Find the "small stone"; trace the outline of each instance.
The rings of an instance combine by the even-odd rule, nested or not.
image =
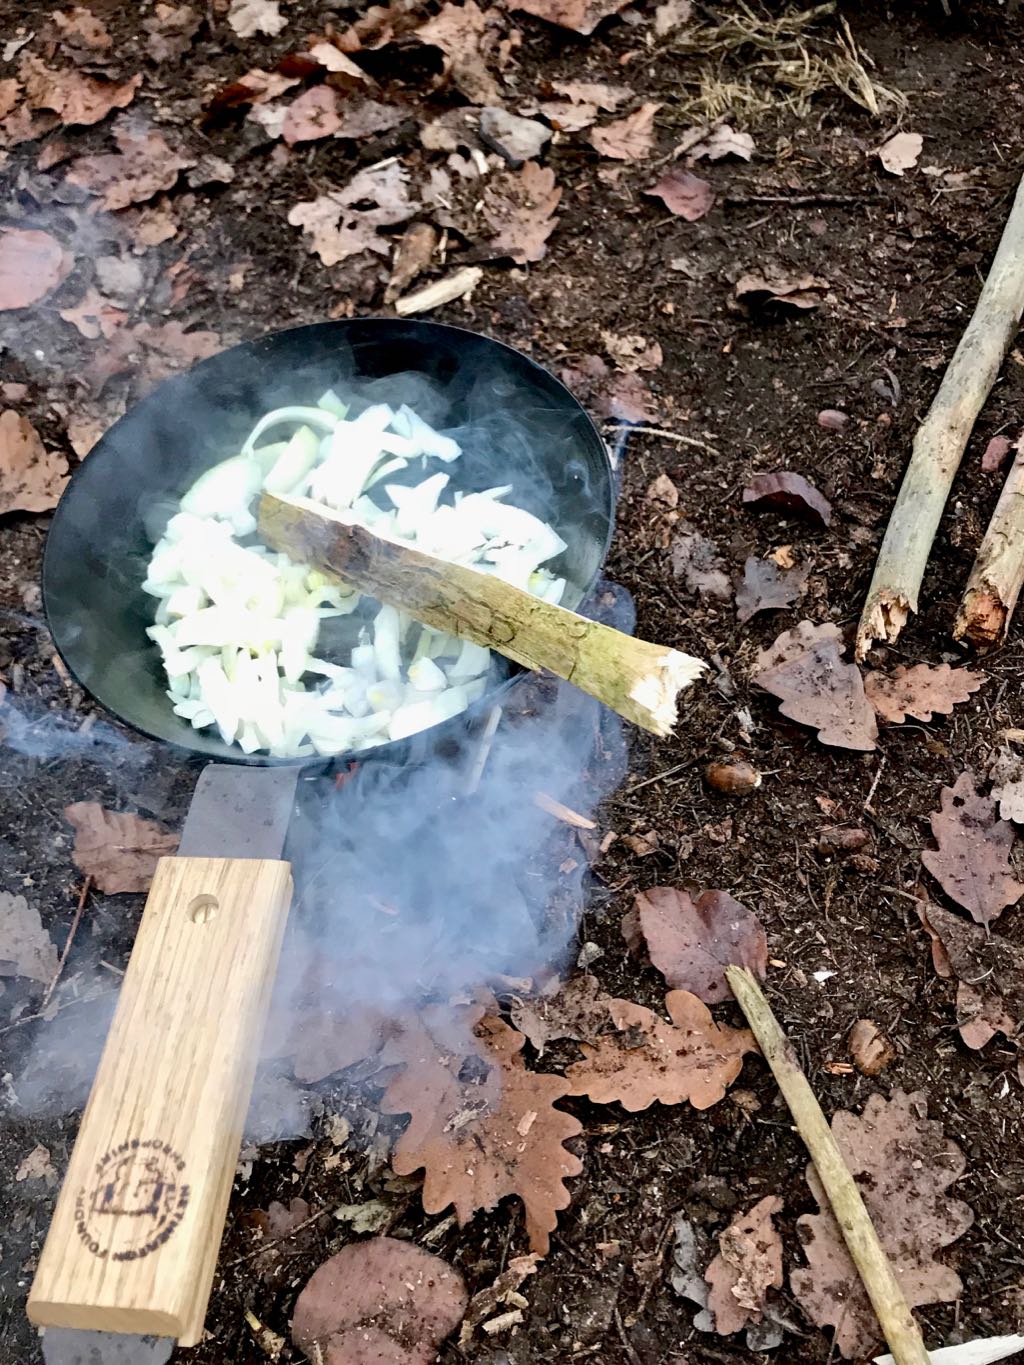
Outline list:
[[[704,772],[705,781],[710,788],[724,795],[739,796],[749,795],[761,785],[763,779],[761,773],[743,759],[715,760],[707,765]]]
[[[525,162],[536,158],[552,136],[551,130],[538,122],[511,114],[500,108],[488,107],[481,110],[479,121],[479,135],[484,144],[502,156],[513,169],[518,169]]]
[[[818,852],[823,856],[830,857],[841,856],[862,851],[869,843],[872,838],[866,829],[859,828],[845,828],[834,826],[824,827],[820,832],[817,845]]]
[[[878,1076],[896,1057],[895,1046],[874,1021],[867,1019],[859,1019],[852,1027],[849,1037],[850,1054],[858,1070],[863,1074],[870,1077]]]
[[[818,425],[827,430],[838,431],[843,430],[849,421],[849,415],[841,410],[827,409],[822,409],[817,416]]]

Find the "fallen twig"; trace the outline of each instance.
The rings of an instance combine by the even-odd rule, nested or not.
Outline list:
[[[465,267],[450,275],[427,285],[397,300],[394,306],[397,314],[403,317],[432,310],[444,304],[452,302],[471,293],[484,274],[481,267]]]
[[[680,444],[694,446],[717,456],[721,452],[716,448],[702,440],[664,429],[625,422],[607,423],[608,430],[627,431],[631,433],[658,437]]]
[[[918,1324],[912,1314],[885,1251],[880,1242],[858,1188],[838,1146],[824,1114],[768,1002],[750,970],[728,965],[724,970],[731,989],[751,1027],[814,1164],[852,1258],[893,1355],[894,1365],[931,1365]]]
[[[533,803],[538,807],[562,822],[575,828],[590,830],[597,828],[595,822],[542,791],[535,791],[533,795]]]
[[[926,417],[916,435],[910,460],[881,548],[857,632],[856,657],[862,660],[875,639],[896,641],[910,613],[918,611],[918,596],[927,560],[952,483],[976,419],[991,390],[1024,311],[1024,185],[1022,181],[971,320],[965,330]]]
[[[61,954],[53,976],[45,992],[40,1009],[40,1013],[44,1013],[51,999],[62,974],[82,916],[92,881],[91,875],[87,875],[84,880],[74,916]]]
[[[991,647],[1005,638],[1024,579],[1024,460],[1018,455],[1012,466],[973,565],[956,617],[953,633],[956,639],[966,638],[977,647]]]

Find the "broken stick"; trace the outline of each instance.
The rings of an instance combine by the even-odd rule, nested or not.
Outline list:
[[[930,550],[955,476],[976,419],[993,386],[1024,311],[1024,185],[1022,181],[971,320],[960,341],[926,417],[915,437],[912,454],[882,545],[857,632],[856,657],[862,660],[876,639],[896,641],[910,613],[918,611],[918,596]]]
[[[811,1157],[845,1241],[891,1351],[895,1365],[930,1365],[929,1353],[859,1191],[822,1110],[768,1002],[750,970],[728,965],[724,972],[735,997],[747,1019],[793,1117],[796,1127]]]
[[[395,607],[434,628],[497,651],[531,670],[547,670],[570,682],[642,728],[662,737],[670,734],[676,720],[676,697],[707,668],[702,661],[662,645],[645,642],[541,599],[494,576],[442,560],[374,534],[323,505],[301,498],[289,499],[263,493],[259,514],[259,532],[270,545],[299,562],[313,563],[357,589]]]
[[[954,638],[965,638],[978,647],[990,647],[1004,640],[1024,579],[1024,462],[1018,454],[1012,466],[973,565],[954,625]]]

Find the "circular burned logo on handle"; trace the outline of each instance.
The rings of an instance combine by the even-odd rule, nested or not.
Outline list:
[[[95,1165],[89,1182],[76,1195],[76,1230],[82,1242],[94,1256],[115,1262],[138,1260],[155,1252],[171,1237],[187,1210],[190,1193],[184,1159],[168,1144],[158,1138],[129,1139],[107,1152]]]

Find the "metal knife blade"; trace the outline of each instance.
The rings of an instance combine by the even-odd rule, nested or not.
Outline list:
[[[269,859],[281,859],[294,804],[299,768],[290,766],[257,769],[224,764],[209,764],[199,777],[184,825],[176,856]],[[172,1338],[93,1330],[47,1327],[41,1346],[46,1365],[166,1365],[177,1342]]]

